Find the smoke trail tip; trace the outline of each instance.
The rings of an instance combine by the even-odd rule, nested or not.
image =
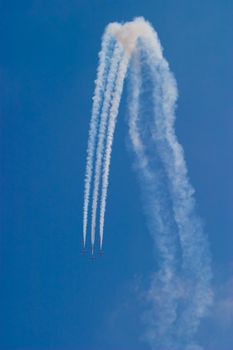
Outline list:
[[[99,248],[100,252],[103,252],[103,243],[101,238],[99,245]]]

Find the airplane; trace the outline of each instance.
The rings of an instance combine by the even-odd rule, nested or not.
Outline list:
[[[85,249],[84,247],[81,251],[82,256],[83,255],[86,255],[87,251],[86,247]]]
[[[92,254],[90,257],[90,260],[94,261],[95,259],[96,261],[96,256]]]
[[[103,256],[103,252],[104,253],[102,249],[100,249],[98,253],[99,256]]]

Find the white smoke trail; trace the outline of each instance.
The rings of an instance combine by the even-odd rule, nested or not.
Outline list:
[[[156,344],[167,349],[189,349],[197,347],[192,341],[201,319],[206,313],[212,298],[210,283],[212,278],[209,249],[207,238],[204,233],[201,221],[195,212],[195,202],[193,198],[193,189],[190,184],[187,175],[187,170],[183,154],[183,150],[176,137],[174,127],[177,92],[176,82],[162,53],[162,49],[157,35],[149,23],[142,19],[137,19],[121,26],[116,24],[109,26],[109,33],[115,37],[122,50],[120,54],[117,45],[113,54],[102,109],[96,158],[92,210],[91,242],[93,249],[94,244],[96,224],[96,217],[102,165],[102,188],[100,206],[100,249],[102,249],[107,195],[112,147],[119,106],[128,65],[131,57],[131,84],[129,104],[129,133],[132,145],[136,155],[139,173],[142,183],[151,233],[159,252],[159,270],[152,281],[148,296],[153,314],[151,318],[147,333],[152,345]],[[141,70],[143,63],[148,67],[149,77],[152,86],[150,107],[153,115],[151,119],[147,118],[146,122],[149,127],[149,134],[145,136],[146,128],[142,119],[144,102],[141,97],[143,77]],[[86,214],[88,206],[90,187],[89,185],[86,197]],[[92,165],[95,144],[93,144],[91,163]],[[141,53],[145,55],[145,62],[142,62]],[[105,137],[106,147],[103,155]],[[89,164],[89,174],[92,170]],[[162,167],[158,172],[157,166]],[[94,130],[96,135],[96,122]],[[87,179],[90,184],[91,177]],[[86,225],[87,215],[84,224]]]
[[[167,210],[164,206],[161,199],[161,195],[159,195],[158,186],[161,186],[161,180],[158,174],[153,169],[151,162],[146,153],[145,141],[139,134],[146,122],[139,122],[139,114],[144,115],[140,105],[140,95],[143,89],[142,84],[141,67],[142,63],[140,59],[141,44],[134,51],[132,57],[130,66],[129,113],[129,133],[131,142],[136,155],[136,159],[139,170],[143,188],[149,210],[146,208],[150,222],[150,227],[153,237],[156,242],[157,248],[160,255],[160,270],[153,282],[152,286],[149,293],[149,298],[155,306],[156,310],[157,322],[154,322],[155,309],[150,320],[156,325],[155,327],[158,331],[155,332],[154,328],[147,331],[147,336],[153,343],[155,338],[161,337],[165,334],[166,340],[166,346],[168,346],[168,340],[171,330],[169,329],[176,319],[177,297],[174,291],[176,286],[175,269],[177,264],[176,259],[177,251],[174,239],[174,232],[171,232],[170,226],[172,225]],[[153,125],[150,125],[150,130],[153,130]],[[156,285],[156,294],[153,286]],[[163,347],[165,342],[163,339]]]
[[[174,78],[165,59],[161,60],[156,68],[154,64],[158,52],[149,43],[146,49],[148,54],[148,62],[151,69],[152,77],[154,84],[154,93],[155,127],[154,140],[157,149],[165,168],[169,182],[169,189],[171,193],[173,204],[174,218],[178,227],[178,231],[182,253],[182,271],[183,283],[185,283],[186,291],[189,290],[189,299],[187,305],[177,321],[176,330],[177,336],[181,338],[188,343],[198,328],[201,319],[206,313],[208,308],[212,301],[212,294],[210,284],[212,276],[210,264],[210,258],[208,242],[205,236],[200,218],[195,214],[195,202],[192,195],[194,191],[189,182],[187,175],[187,170],[183,154],[183,150],[176,137],[174,129],[175,114],[174,112],[177,95],[176,83]]]
[[[189,293],[187,306],[183,309],[176,321],[175,327],[176,337],[183,340],[184,344],[188,344],[198,327],[200,320],[206,312],[212,298],[210,285],[211,275],[210,261],[208,245],[206,238],[203,233],[202,225],[199,219],[195,213],[195,205],[192,196],[193,191],[187,178],[187,171],[183,156],[183,151],[181,147],[178,143],[174,131],[174,110],[177,93],[175,81],[169,70],[168,64],[163,58],[158,60],[158,49],[159,45],[152,45],[152,43],[145,40],[144,50],[147,51],[148,59],[148,64],[152,71],[151,78],[154,83],[154,105],[155,111],[154,128],[152,124],[150,130],[155,143],[155,148],[160,156],[165,168],[169,182],[169,189],[172,196],[173,204],[174,218],[179,229],[179,235],[183,258],[182,271],[182,279],[177,287],[179,289],[185,288]],[[157,298],[156,291],[158,288],[153,282],[150,295],[152,300]],[[173,287],[174,299],[183,297],[181,290],[176,297]],[[145,161],[145,156],[138,154],[139,161]],[[134,89],[137,85],[133,76],[134,82],[132,85]],[[148,198],[149,202],[153,203],[153,199]],[[159,238],[157,238],[155,243],[159,244]],[[159,236],[164,231],[160,229]],[[165,256],[163,256],[164,262],[169,266],[165,260]],[[173,345],[175,348],[174,339],[173,335]],[[158,278],[154,281],[158,284]],[[153,335],[150,336],[153,342]],[[165,337],[169,337],[168,332]],[[151,214],[156,215],[155,211]],[[172,247],[167,245],[169,249]],[[138,153],[137,149],[134,150]]]
[[[99,118],[99,113],[103,96],[107,72],[108,49],[110,43],[113,38],[109,31],[109,27],[107,27],[103,36],[102,41],[102,45],[101,50],[99,54],[99,63],[97,73],[96,85],[93,100],[93,104],[91,118],[90,122],[88,143],[87,150],[86,166],[86,170],[84,186],[84,196],[83,219],[83,242],[84,248],[86,243],[87,226],[88,216],[88,210],[90,194],[92,175],[94,157],[95,143]]]
[[[138,126],[139,108],[140,110],[139,102],[140,94],[142,87],[141,74],[141,70],[140,53],[137,46],[132,55],[130,65],[130,81],[131,85],[130,89],[129,108],[130,117],[129,126],[129,135],[134,149],[137,154],[140,161],[140,165],[142,169],[148,169],[148,161],[145,152],[143,142],[141,139],[139,125]]]
[[[103,239],[104,221],[106,205],[107,193],[109,176],[109,172],[111,157],[112,146],[114,134],[118,112],[120,101],[122,93],[124,80],[127,70],[129,59],[130,58],[128,54],[125,54],[120,64],[114,93],[112,103],[111,109],[109,115],[109,122],[107,136],[106,146],[106,150],[104,158],[103,172],[102,177],[102,189],[100,211],[100,249],[102,249]]]
[[[110,105],[112,100],[112,96],[115,82],[118,71],[118,65],[123,53],[123,49],[122,45],[117,43],[113,53],[107,83],[102,110],[99,130],[97,150],[96,154],[95,173],[93,195],[92,208],[92,216],[91,233],[91,237],[92,253],[93,251],[94,243],[95,239],[96,217],[97,208],[100,182],[101,168],[103,155],[104,145],[105,136],[109,113]]]

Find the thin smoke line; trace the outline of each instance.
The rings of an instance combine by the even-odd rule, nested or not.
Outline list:
[[[96,152],[95,172],[92,205],[92,216],[91,233],[91,237],[92,253],[94,247],[95,237],[96,219],[96,215],[98,203],[99,191],[100,184],[101,170],[104,148],[104,143],[106,135],[106,131],[108,120],[110,107],[113,100],[112,97],[113,94],[115,81],[117,78],[118,65],[121,59],[122,54],[123,50],[122,46],[117,43],[115,48],[113,54],[110,66],[109,74],[107,79],[107,83],[106,87],[104,100],[102,109],[101,113],[97,147]]]
[[[106,206],[107,194],[109,178],[109,173],[111,158],[112,147],[114,135],[118,112],[120,101],[121,96],[123,88],[123,85],[127,70],[128,66],[129,59],[128,55],[125,55],[120,63],[119,68],[115,89],[113,97],[111,109],[109,115],[109,123],[108,127],[106,145],[106,149],[104,157],[104,161],[102,179],[102,190],[100,212],[100,249],[102,249],[103,239],[104,222]]]

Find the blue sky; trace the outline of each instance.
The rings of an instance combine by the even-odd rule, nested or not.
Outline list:
[[[1,37],[0,72],[1,174],[0,293],[0,349],[113,350],[146,350],[150,347],[142,341],[143,329],[141,318],[144,306],[141,290],[145,289],[151,272],[156,269],[156,260],[153,255],[152,243],[141,207],[141,194],[126,146],[127,137],[125,95],[122,100],[113,151],[104,245],[105,255],[94,263],[81,256],[83,187],[88,129],[100,41],[105,25],[112,21],[125,21],[137,16],[143,16],[150,21],[157,31],[164,48],[164,52],[178,83],[179,94],[176,129],[179,140],[183,145],[191,182],[195,188],[198,211],[205,223],[205,230],[209,237],[213,261],[215,304],[208,317],[201,325],[197,338],[208,350],[230,350],[233,346],[233,320],[231,314],[233,302],[231,294],[233,279],[232,263],[233,195],[232,185],[233,167],[231,151],[233,146],[231,134],[233,129],[232,112],[233,70],[232,23],[233,3],[229,1],[128,1],[73,1],[9,1],[0,1],[0,33]]]

